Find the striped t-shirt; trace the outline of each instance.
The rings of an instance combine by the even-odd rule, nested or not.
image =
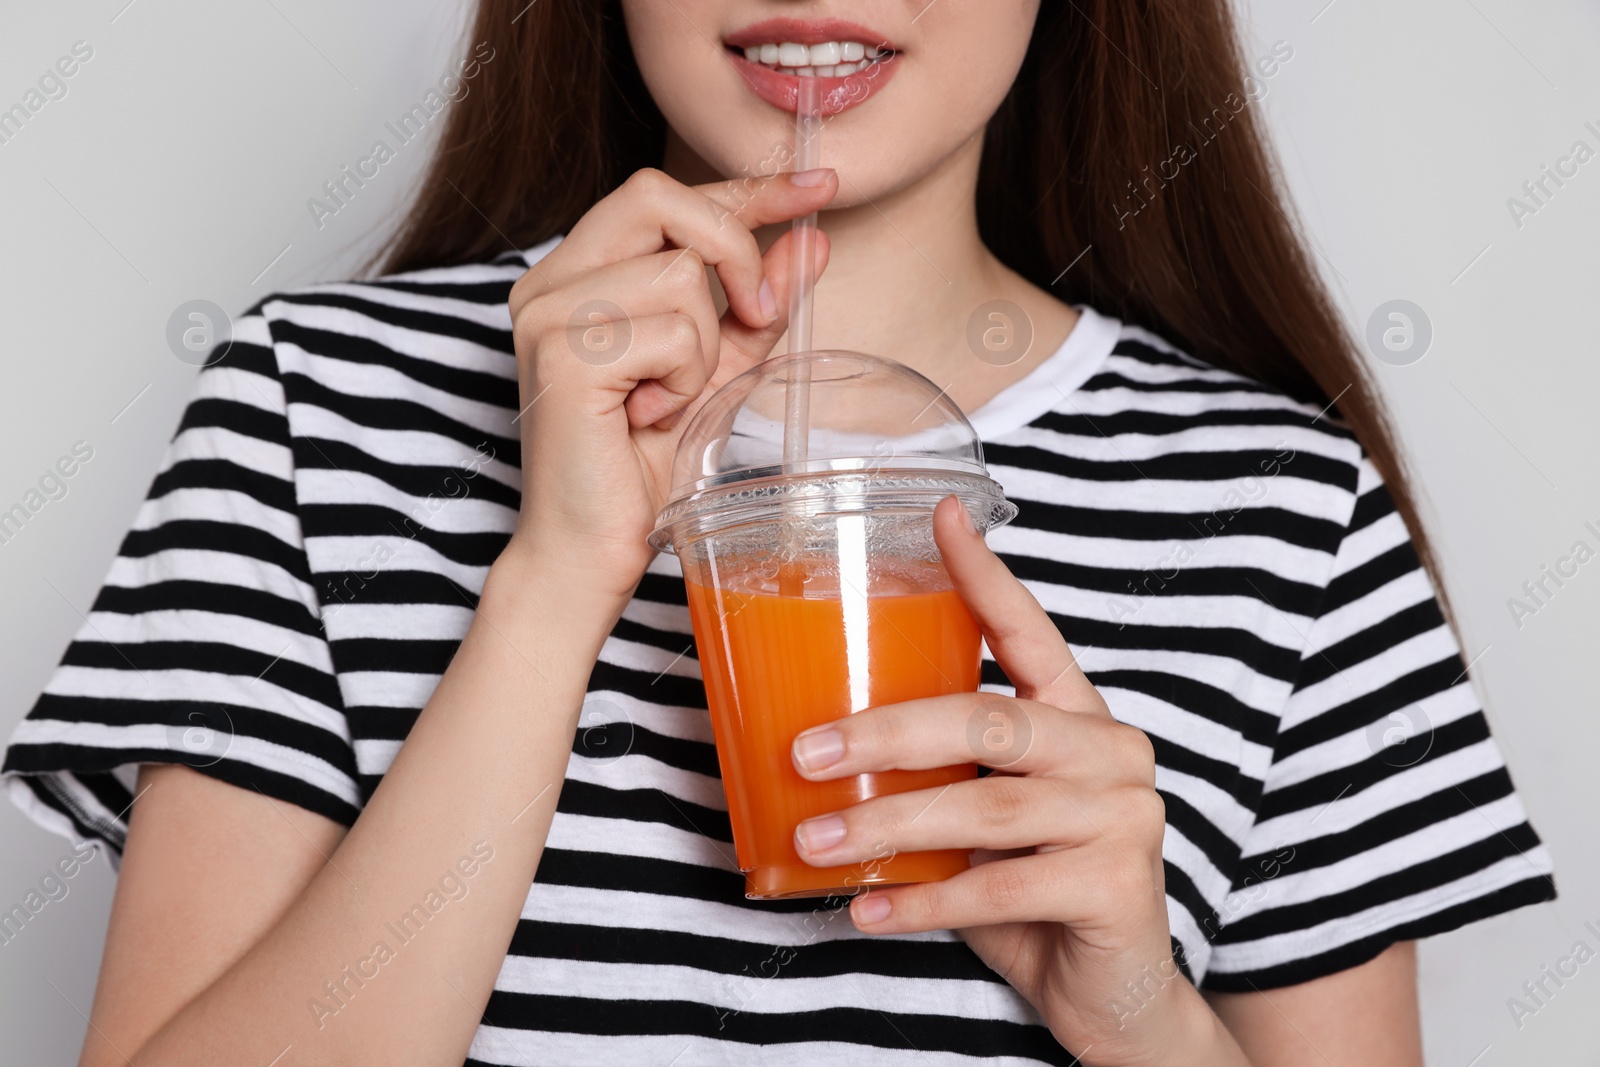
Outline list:
[[[1427,577],[1379,477],[1337,415],[1191,358],[1157,337],[1086,308],[1061,350],[972,415],[994,475],[1021,512],[989,542],[1049,612],[1115,715],[1152,738],[1166,811],[1166,892],[1176,960],[1201,988],[1239,992],[1307,981],[1366,961],[1388,946],[1554,895],[1549,857],[1525,817]],[[273,295],[238,320],[227,356],[204,370],[162,467],[84,626],[5,755],[9,795],[46,827],[120,848],[135,765],[173,761],[349,824],[358,817],[465,634],[488,568],[507,541],[519,509],[518,391],[507,302],[510,285],[549,245],[489,262]],[[841,901],[754,902],[743,898],[678,561],[658,556],[599,654],[547,847],[468,1059],[483,1064],[847,1064],[1072,1063],[1029,1005],[952,933],[869,938],[855,932]],[[984,689],[1011,691],[986,655]]]

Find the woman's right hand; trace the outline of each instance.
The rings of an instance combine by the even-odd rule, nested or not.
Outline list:
[[[582,572],[585,587],[625,603],[654,554],[645,541],[667,492],[673,448],[695,410],[716,387],[766,358],[787,327],[788,233],[761,254],[752,229],[806,215],[831,201],[838,187],[832,170],[688,187],[655,170],[643,170],[593,207],[562,242],[514,285],[509,299],[521,392],[522,504],[513,546],[562,568]],[[714,267],[729,304],[719,318],[704,266]],[[817,273],[826,265],[827,241],[819,235]]]

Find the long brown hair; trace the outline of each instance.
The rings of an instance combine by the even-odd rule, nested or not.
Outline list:
[[[1447,597],[1384,406],[1292,220],[1274,163],[1249,104],[1269,67],[1246,68],[1227,0],[1043,0],[1030,46],[1015,85],[987,128],[977,199],[981,234],[991,252],[1017,272],[1068,303],[1084,303],[1150,330],[1217,367],[1239,372],[1320,406],[1333,403],[1383,477],[1449,617]],[[438,153],[382,264],[395,271],[478,261],[564,233],[595,203],[637,169],[661,164],[666,129],[633,60],[618,0],[480,0],[471,39],[496,49],[446,121]]]

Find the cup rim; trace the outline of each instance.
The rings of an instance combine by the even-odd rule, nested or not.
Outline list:
[[[1006,499],[1000,486],[982,470],[943,461],[911,463],[899,458],[893,467],[880,466],[877,461],[817,461],[817,469],[795,474],[775,465],[767,475],[751,479],[750,471],[680,496],[661,508],[647,542],[655,549],[672,553],[711,534],[762,521],[782,521],[787,516],[810,517],[854,511],[924,508],[930,511],[943,498],[954,494],[968,507],[981,533],[1005,525],[1018,514],[1017,505]]]

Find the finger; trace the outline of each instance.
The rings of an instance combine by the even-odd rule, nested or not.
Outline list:
[[[628,326],[632,333],[624,367],[620,368],[625,380],[637,380],[638,384],[628,391],[623,401],[629,424],[635,428],[654,425],[673,418],[703,392],[707,379],[706,365],[701,354],[704,348],[700,327],[693,316],[679,311],[628,320]]]
[[[719,320],[696,253],[687,250],[667,251],[596,269],[542,299],[548,302],[558,299],[577,308],[575,316],[587,315],[587,330],[574,336],[594,349],[596,343],[617,344],[616,335],[604,332],[611,315],[631,312],[637,317],[682,310],[692,315],[699,326],[708,378],[701,395],[683,395],[657,381],[641,381],[626,401],[629,422],[633,427],[654,426],[667,430],[699,407],[697,403],[732,377],[765,359],[787,328],[790,234],[782,234],[763,258],[782,311],[778,319],[766,327],[749,328],[730,309]],[[831,246],[824,234],[817,233],[813,277],[825,270]],[[635,292],[627,310],[594,296],[598,292]],[[627,327],[618,323],[617,332],[626,339]]]
[[[631,318],[598,326],[553,328],[537,341],[543,353],[566,350],[565,360],[574,365],[559,376],[564,386],[582,384],[581,394],[591,398],[576,407],[569,403],[561,408],[583,417],[608,414],[629,405],[631,417],[660,419],[703,391],[706,378],[699,327],[692,316],[679,311]],[[651,400],[634,410],[629,403],[643,382],[658,387]],[[530,382],[527,388],[538,395],[557,383],[557,375]],[[544,422],[554,413],[547,405],[537,415]]]
[[[799,733],[791,745],[791,760],[798,773],[815,782],[897,769],[920,770],[974,763],[1013,773],[1084,777],[1107,785],[1125,782],[1154,785],[1154,748],[1146,733],[1107,716],[1074,713],[1050,704],[992,693],[978,692],[946,695],[869,708]]]
[[[873,935],[986,926],[1009,922],[1101,923],[1128,916],[1155,915],[1166,908],[1160,859],[1134,855],[1102,843],[996,861],[973,867],[944,881],[872,889],[853,900],[850,913],[858,929]]]
[[[837,175],[830,169],[820,169],[800,175],[782,174],[762,179],[743,179],[695,187],[706,197],[719,232],[744,233],[764,225],[791,220],[816,211],[832,200],[838,189]],[[772,248],[759,257],[755,276],[748,275],[749,262],[743,258],[729,263],[727,272],[718,266],[718,275],[729,295],[729,322],[773,337],[765,347],[767,352],[786,327],[788,299],[786,286],[773,278],[773,265],[782,264],[782,277],[787,277],[789,234],[785,232],[774,245],[783,245],[783,251],[775,257]],[[745,293],[751,284],[756,286],[757,307],[754,314],[732,295]],[[820,274],[828,256],[825,250],[819,252],[816,273]],[[730,277],[735,289],[727,290]]]
[[[1060,631],[1036,599],[987,545],[976,529],[966,508],[953,496],[941,501],[935,510],[933,533],[954,585],[978,623],[993,657],[1014,685],[1019,696],[1040,700],[1065,708],[1110,716],[1105,702],[1083,674]]]
[[[798,772],[813,782],[896,769],[919,770],[974,763],[1022,774],[1091,774],[1098,780],[1147,780],[1152,759],[1150,742],[1141,731],[1106,717],[1075,714],[1051,705],[984,692],[940,696],[870,708],[798,734],[791,747],[791,759]]]
[[[695,190],[719,206],[721,219],[732,218],[750,229],[774,223],[788,221],[817,210],[831,201],[838,191],[838,176],[832,168],[819,168],[798,174],[786,172],[763,177],[738,179],[695,186]]]
[[[720,341],[719,318],[701,260],[693,250],[676,249],[609,264],[572,279],[558,289],[545,294],[524,313],[542,323],[541,331],[576,329],[580,347],[563,345],[541,351],[541,375],[558,375],[577,366],[559,357],[571,353],[589,367],[605,367],[621,373],[630,365],[620,361],[632,340],[627,321],[675,312],[693,316],[701,342],[700,357],[707,376],[715,369]],[[632,390],[635,383],[623,377],[612,383]]]
[[[790,276],[791,232],[784,232],[763,257],[764,270],[780,311],[778,317],[769,325],[752,328],[730,312],[722,317],[720,324],[721,344],[719,359],[722,364],[713,378],[714,385],[719,385],[769,357],[774,347],[789,329],[788,310],[790,288],[793,281]],[[819,231],[815,234],[815,258],[813,264],[813,278],[820,277],[829,262],[831,246],[825,234]]]
[[[1162,810],[1154,817],[1164,819],[1164,807],[1155,791],[1129,785],[1115,789],[1085,788],[1082,784],[1047,776],[992,775],[984,778],[868,799],[843,810],[801,821],[795,830],[795,847],[801,858],[814,866],[844,866],[881,856],[885,847],[897,853],[949,849],[984,849],[992,851],[1050,846],[1078,846],[1106,835],[1119,835],[1128,824],[1143,818],[1145,808]]]
[[[760,250],[751,231],[754,226],[800,217],[825,205],[837,191],[837,178],[829,171],[800,181],[823,180],[810,185],[796,183],[791,174],[690,188],[653,169],[638,171],[579,221],[561,244],[545,258],[543,275],[560,277],[582,273],[608,264],[655,253],[666,247],[692,250],[717,271],[731,308],[741,320],[756,327],[775,319],[780,305],[762,292],[763,273]]]

